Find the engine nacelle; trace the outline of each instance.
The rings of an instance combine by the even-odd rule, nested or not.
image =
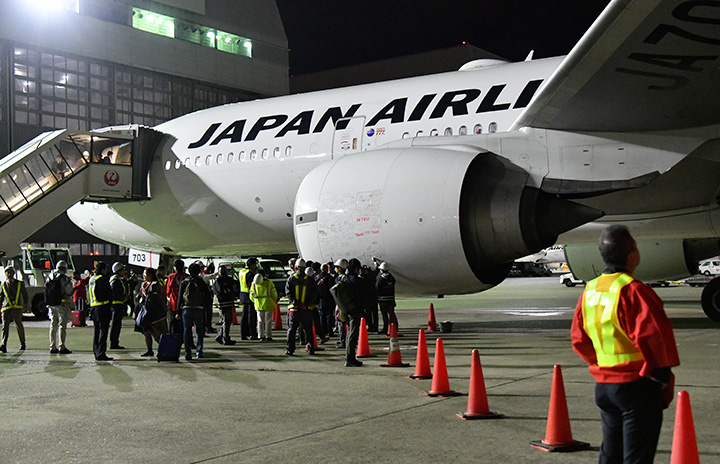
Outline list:
[[[305,259],[327,261],[333,259],[356,257],[369,264],[373,255],[387,262],[398,282],[398,289],[406,293],[429,294],[451,294],[477,292],[498,284],[505,278],[514,259],[537,251],[554,243],[558,233],[598,217],[597,210],[587,215],[588,209],[544,194],[536,189],[527,187],[528,173],[502,158],[462,147],[411,147],[383,149],[347,156],[319,166],[308,174],[299,188],[294,209],[294,225],[297,248]]]
[[[718,255],[720,251],[720,242],[716,239],[687,239],[670,238],[666,239],[637,239],[636,243],[640,254],[640,263],[633,274],[635,278],[648,282],[677,279],[687,277],[697,272],[698,261],[710,257]],[[603,273],[604,265],[597,244],[571,244],[565,245],[564,250],[568,265],[577,278],[587,281],[591,280]]]

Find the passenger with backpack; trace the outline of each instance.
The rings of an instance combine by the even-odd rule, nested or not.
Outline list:
[[[51,354],[69,354],[73,352],[66,347],[66,336],[67,326],[72,317],[73,289],[73,285],[69,276],[67,276],[67,263],[64,261],[59,261],[56,265],[56,269],[51,272],[46,281],[44,287],[44,296],[51,322],[49,333],[50,351]]]
[[[215,338],[217,342],[223,345],[235,345],[237,341],[230,339],[230,330],[233,320],[233,316],[235,312],[235,300],[239,297],[240,287],[239,281],[228,274],[227,266],[221,264],[218,269],[220,273],[213,286],[213,290],[218,301],[218,305],[222,320],[220,332]]]
[[[203,340],[205,333],[205,305],[208,300],[208,296],[211,295],[209,287],[201,276],[200,278],[201,267],[196,262],[187,267],[190,274],[180,285],[179,290],[178,308],[182,308],[182,315],[184,330],[185,360],[192,360],[192,331],[194,326],[196,337],[196,358],[203,358]]]

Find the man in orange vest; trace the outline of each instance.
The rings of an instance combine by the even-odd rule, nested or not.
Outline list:
[[[650,287],[633,278],[632,274],[641,261],[635,240],[625,226],[610,226],[602,232],[598,244],[605,266],[604,274],[588,283],[578,303],[571,330],[573,348],[578,355],[589,364],[589,372],[596,379],[595,401],[601,410],[603,441],[600,450],[599,464],[646,463],[653,462],[662,423],[663,411],[672,401],[674,384],[671,368],[680,364],[671,324],[664,311],[662,301]]]

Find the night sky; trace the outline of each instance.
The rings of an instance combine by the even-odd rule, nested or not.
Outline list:
[[[288,39],[290,51],[290,72],[294,75],[458,45],[465,42],[514,61],[523,60],[532,49],[536,59],[567,54],[608,3],[608,0],[439,0],[433,1],[411,0],[277,0]]]

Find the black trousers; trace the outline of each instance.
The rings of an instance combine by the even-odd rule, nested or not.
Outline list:
[[[112,314],[112,313],[109,303],[108,305],[94,306],[92,311],[94,327],[93,342],[93,349],[95,358],[101,357],[106,355],[107,347],[107,341]]]
[[[637,381],[628,383],[597,383],[595,394],[596,403],[601,410],[603,440],[600,451],[599,464],[649,464],[653,462],[662,423],[664,405],[661,384],[644,378]]]
[[[346,361],[352,361],[356,360],[356,354],[359,337],[360,328],[360,324],[362,320],[362,316],[358,316],[356,317],[349,317],[347,324],[346,345]]]
[[[110,340],[111,347],[119,345],[119,338],[122,326],[122,322],[123,318],[127,315],[127,306],[123,304],[121,305],[111,305],[111,323],[109,336]]]
[[[258,339],[257,330],[257,316],[254,305],[251,301],[247,303],[243,302],[243,312],[242,317],[240,322],[241,328],[241,335],[242,339],[250,338],[253,339]]]
[[[313,315],[311,310],[294,310],[292,311],[288,311],[288,320],[287,343],[286,348],[289,353],[294,353],[296,346],[296,334],[299,327],[301,327],[304,334],[307,345],[308,351],[312,352],[314,349],[312,341],[312,337]]]

